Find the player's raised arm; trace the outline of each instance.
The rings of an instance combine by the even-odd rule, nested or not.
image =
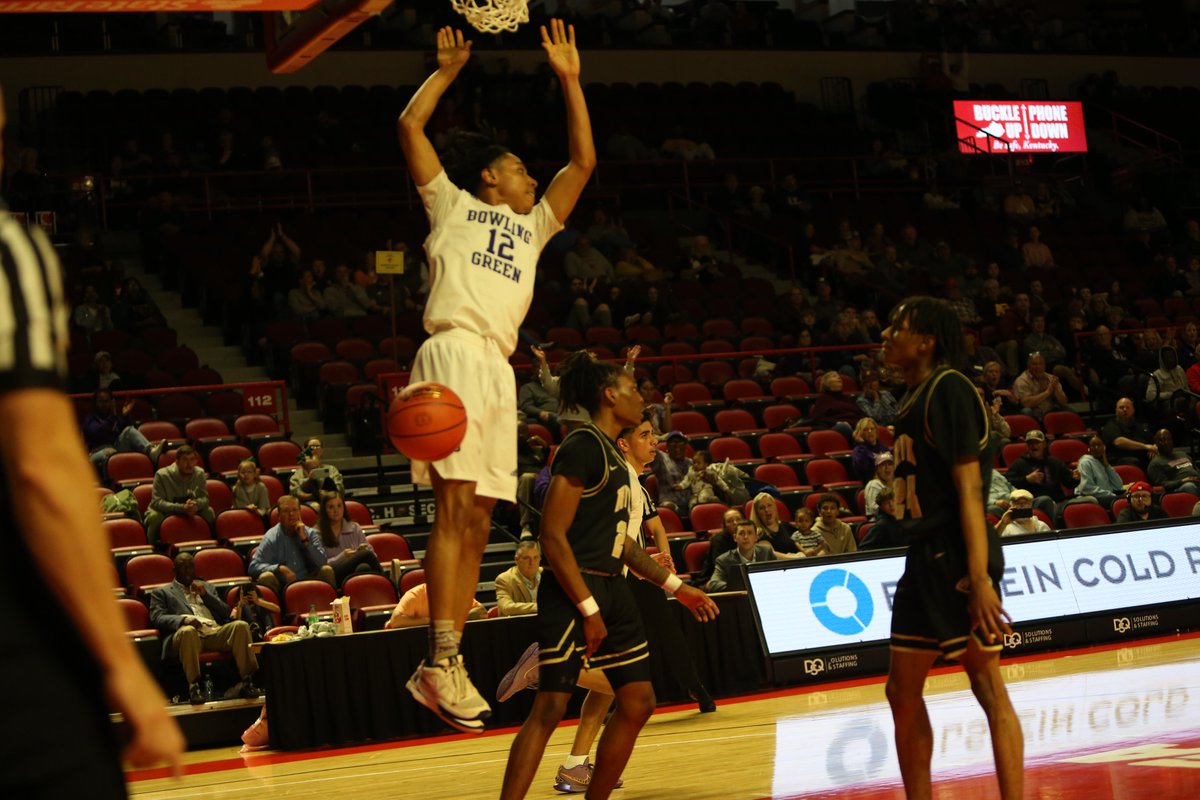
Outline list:
[[[580,80],[580,58],[576,47],[574,27],[556,19],[552,19],[549,32],[545,26],[541,26],[542,44],[547,53],[549,64],[560,80],[566,105],[570,162],[555,177],[546,189],[545,196],[558,221],[565,224],[595,167],[596,157],[589,116]]]
[[[424,129],[434,112],[441,97],[468,61],[472,43],[464,40],[462,33],[447,26],[437,32],[437,57],[438,69],[422,84],[399,117],[398,124],[399,141],[414,181],[419,186],[427,185],[443,168],[435,150]]]

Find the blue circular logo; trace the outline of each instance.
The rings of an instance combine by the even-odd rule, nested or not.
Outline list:
[[[868,588],[860,578],[846,570],[837,568],[824,571],[816,577],[810,587],[809,600],[814,613],[820,623],[834,633],[848,636],[860,633],[871,623],[874,611],[874,604]],[[855,609],[847,616],[840,616],[830,608],[828,600],[831,591],[839,587],[850,591],[855,600]]]

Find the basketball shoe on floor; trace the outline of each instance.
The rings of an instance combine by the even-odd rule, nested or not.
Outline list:
[[[559,792],[568,793],[583,793],[587,791],[591,783],[594,767],[588,760],[582,764],[571,768],[560,765],[557,772],[553,788]],[[618,779],[613,789],[621,788],[624,780]]]
[[[497,702],[504,702],[523,689],[528,688],[536,690],[538,686],[539,675],[538,668],[539,645],[535,642],[528,647],[519,659],[516,665],[503,676],[497,688]]]
[[[491,716],[490,707],[471,683],[460,654],[440,660],[430,667],[423,660],[405,686],[415,700],[430,710],[450,726],[467,733],[483,733],[484,721]]]

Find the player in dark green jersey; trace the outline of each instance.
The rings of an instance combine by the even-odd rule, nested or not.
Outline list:
[[[625,766],[639,732],[654,710],[655,700],[650,678],[645,635],[631,591],[620,573],[623,565],[675,594],[702,622],[718,614],[717,605],[702,592],[685,584],[658,564],[626,534],[631,502],[631,485],[625,459],[614,442],[621,429],[639,424],[643,405],[633,377],[617,365],[598,361],[585,351],[569,356],[560,375],[560,406],[586,408],[592,422],[571,432],[556,454],[542,518],[540,540],[547,563],[538,597],[538,625],[540,650],[539,691],[532,710],[511,748],[500,798],[510,800],[525,796],[551,733],[561,720],[581,669],[603,670],[616,695],[616,709],[599,741],[595,768],[586,798],[607,798]]]
[[[895,511],[912,539],[893,605],[890,669],[886,689],[895,724],[898,759],[907,797],[925,800],[931,797],[932,730],[923,697],[926,676],[938,656],[960,661],[989,723],[1001,796],[1006,800],[1020,798],[1023,784],[1023,735],[998,668],[1004,633],[1011,633],[1009,616],[1000,603],[998,583],[1004,569],[998,535],[985,519],[984,496],[992,466],[988,417],[973,383],[949,365],[959,363],[962,334],[957,315],[944,300],[915,296],[897,306],[883,335],[884,361],[900,369],[908,388],[900,404],[896,425]]]

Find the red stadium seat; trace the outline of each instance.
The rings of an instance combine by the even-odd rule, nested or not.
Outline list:
[[[368,535],[367,539],[382,563],[396,559],[403,561],[413,561],[413,554],[406,540],[400,535],[393,533],[378,533]]]
[[[1196,496],[1186,492],[1172,492],[1164,495],[1161,500],[1161,507],[1170,517],[1188,517],[1192,515],[1192,511],[1198,500]]]
[[[118,488],[126,488],[153,482],[155,469],[151,462],[149,457],[144,454],[135,452],[114,453],[108,460],[106,468],[111,483]]]
[[[1010,427],[1011,432],[1010,439],[1014,441],[1024,442],[1026,433],[1033,430],[1042,430],[1037,419],[1031,416],[1024,414],[1008,414],[1003,417]]]
[[[335,589],[324,581],[316,580],[300,580],[289,584],[285,590],[284,605],[287,612],[297,624],[301,623],[311,607],[315,607],[318,614],[328,614],[332,612],[331,603],[337,597]]]
[[[196,575],[203,580],[219,585],[226,585],[249,582],[246,572],[245,564],[241,556],[232,549],[220,547],[202,549],[195,554],[195,563]]]
[[[223,481],[210,478],[206,480],[206,488],[209,498],[210,506],[215,514],[219,514],[232,508],[233,504],[233,497],[232,492],[228,484]]]
[[[772,404],[762,409],[762,422],[765,427],[771,430],[780,430],[802,418],[802,414],[796,406],[791,404]]]
[[[138,431],[149,441],[153,444],[165,442],[176,447],[187,442],[186,438],[176,425],[164,420],[149,420],[138,425]]]
[[[1068,439],[1056,439],[1051,441],[1049,447],[1049,455],[1062,461],[1068,465],[1073,465],[1084,455],[1088,453],[1088,446],[1083,440],[1066,438]]]
[[[367,506],[358,501],[352,500],[345,500],[345,506],[346,516],[352,521],[364,528],[375,527],[371,514]]]
[[[708,434],[713,433],[708,420],[703,414],[693,411],[679,411],[672,414],[672,421],[673,427],[688,436]]]
[[[149,506],[153,491],[152,483],[144,483],[133,487],[133,494],[138,503],[140,513],[144,516]]]
[[[739,408],[735,409],[724,409],[716,412],[715,419],[715,426],[721,434],[730,434],[756,432],[765,432],[753,415],[745,409]]]
[[[770,385],[770,393],[779,398],[786,398],[813,395],[811,388],[805,380],[795,376],[782,376],[773,379]]]
[[[275,475],[261,474],[260,479],[266,487],[268,491],[268,497],[272,506],[277,505],[279,498],[283,496],[286,492],[282,483]]]
[[[1141,481],[1148,481],[1145,473],[1141,468],[1135,465],[1121,464],[1113,467],[1121,479],[1123,484],[1128,484]]]
[[[261,516],[257,513],[248,509],[229,509],[217,515],[216,520],[215,531],[217,540],[235,547],[253,544],[257,544],[265,532],[265,525]]]
[[[663,507],[657,507],[656,512],[663,525],[664,531],[668,534],[684,532],[686,530],[679,516],[674,510]]]
[[[724,523],[723,518],[729,507],[722,503],[705,503],[694,506],[690,512],[691,528],[696,531],[715,530],[721,530]]]
[[[856,491],[863,486],[861,481],[851,480],[844,465],[840,462],[830,458],[817,458],[808,462],[805,466],[805,477],[807,482],[813,486],[822,488],[829,491],[837,491],[847,489],[852,489]]]
[[[735,372],[732,366],[726,361],[717,360],[701,362],[696,369],[697,380],[709,386],[719,387],[734,379]]]
[[[148,543],[143,525],[136,520],[127,518],[120,518],[102,521],[102,526],[108,537],[110,548],[114,556],[118,558],[130,558],[134,556],[153,553],[153,549]]]
[[[296,469],[298,464],[297,459],[301,451],[301,447],[290,441],[277,441],[263,444],[258,453],[260,468],[267,472],[279,473],[288,476]]]
[[[196,549],[200,546],[215,545],[212,532],[207,521],[198,516],[175,515],[165,517],[159,530],[159,538],[162,543],[184,549]]]
[[[703,572],[705,563],[711,546],[709,540],[697,541],[688,543],[684,549],[684,559],[688,571],[693,574],[698,574]]]
[[[387,577],[373,574],[356,574],[347,579],[342,588],[343,596],[350,598],[356,629],[369,629],[380,628],[393,611],[398,601],[396,588]]]
[[[406,572],[403,576],[398,591],[401,596],[413,588],[425,583],[425,573],[424,569],[416,569]]]
[[[126,579],[131,595],[136,597],[158,586],[165,585],[175,579],[173,560],[165,555],[155,554],[136,556],[127,563],[125,569]]]
[[[140,601],[129,598],[122,598],[118,600],[126,622],[125,630],[130,639],[158,639],[158,632],[150,623],[148,607]]]
[[[852,452],[844,436],[836,430],[828,429],[826,430],[816,430],[809,433],[807,439],[807,449],[816,456],[842,455]]]
[[[1066,528],[1070,529],[1106,525],[1112,522],[1108,511],[1099,505],[1091,503],[1076,503],[1063,506],[1063,518]]]
[[[1064,437],[1089,438],[1096,433],[1087,428],[1081,416],[1074,411],[1052,411],[1045,414],[1042,423],[1044,429],[1048,436],[1059,438]]]
[[[758,441],[759,451],[764,458],[785,463],[798,463],[808,459],[812,456],[804,454],[799,442],[793,435],[786,433],[766,433]]]
[[[811,490],[811,487],[803,487],[795,472],[790,466],[780,463],[771,463],[758,466],[754,473],[755,479],[771,484],[782,490],[791,490],[805,488]]]
[[[156,403],[157,412],[159,419],[167,419],[179,426],[185,426],[188,420],[205,416],[203,408],[198,398],[191,394],[179,392],[162,395]]]
[[[735,465],[749,465],[756,466],[762,463],[763,459],[754,457],[749,445],[745,440],[730,436],[723,436],[715,439],[709,444],[709,451],[714,463],[720,463],[728,459]]]
[[[239,466],[241,462],[252,457],[251,451],[247,448],[240,445],[229,444],[215,447],[210,453],[208,460],[209,471],[214,474],[218,474],[228,479],[236,478]]]
[[[1007,469],[1014,461],[1027,453],[1028,449],[1023,441],[1018,443],[1009,443],[1004,446],[1002,450],[1002,462]]]

